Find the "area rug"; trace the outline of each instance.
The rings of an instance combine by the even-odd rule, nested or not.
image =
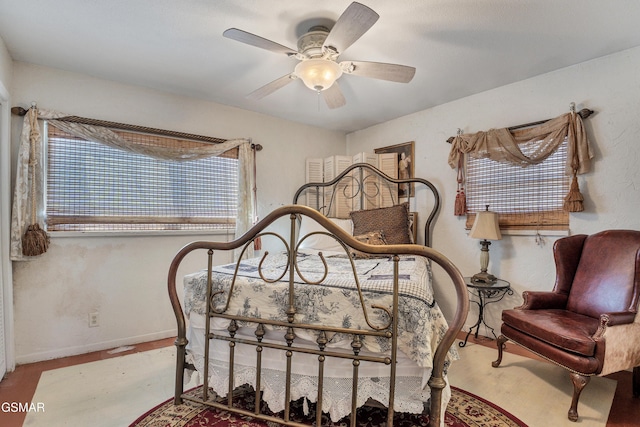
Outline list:
[[[149,411],[134,422],[129,427],[275,427],[280,425],[207,407],[203,405],[185,400],[182,405],[174,405],[172,398]],[[523,422],[504,410],[482,398],[452,386],[452,396],[447,408],[444,422],[445,426],[460,427],[488,426],[527,427]],[[367,406],[358,410],[357,417],[359,427],[380,427],[386,424],[386,410]],[[393,427],[427,427],[429,422],[428,416],[411,414],[395,413]],[[299,422],[307,422],[314,419],[313,405],[310,405],[308,417],[302,413],[302,401],[297,401],[292,405],[291,418]],[[248,410],[252,410],[253,393],[246,393],[233,400]],[[348,417],[335,423],[325,420],[322,425],[329,427],[341,427],[350,425]],[[198,386],[187,393],[196,396],[201,392]],[[270,411],[265,407],[263,413],[271,415]]]

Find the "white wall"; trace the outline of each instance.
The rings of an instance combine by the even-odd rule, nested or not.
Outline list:
[[[570,102],[576,102],[578,110],[589,107],[597,113],[584,122],[595,156],[591,172],[578,178],[585,199],[585,212],[571,214],[570,234],[588,234],[607,229],[640,229],[638,210],[640,206],[640,119],[640,47],[478,94],[347,135],[347,152],[352,153],[413,140],[415,141],[415,175],[431,180],[441,191],[443,206],[435,227],[433,247],[448,256],[460,269],[464,276],[479,272],[479,243],[466,236],[463,218],[453,216],[457,174],[446,164],[450,146],[446,141],[459,128],[468,133],[555,117],[568,111]],[[510,308],[520,303],[522,290],[551,290],[555,279],[555,266],[552,255],[552,244],[558,238],[546,237],[544,246],[537,246],[533,236],[507,236],[491,245],[489,271],[511,282],[516,294],[489,308],[487,313],[490,325],[499,330],[501,308]],[[439,300],[447,318],[452,318],[454,296],[441,272],[436,271],[436,290],[440,295]],[[478,309],[474,305],[467,321],[469,326],[474,323]]]
[[[172,335],[176,327],[166,291],[166,275],[171,258],[187,241],[202,240],[203,236],[153,236],[149,237],[92,237],[52,238],[50,250],[42,257],[31,261],[14,263],[14,294],[17,362],[23,363],[80,353]],[[324,130],[208,102],[115,83],[82,75],[16,62],[13,69],[13,84],[11,90],[14,105],[28,107],[33,100],[42,108],[80,116],[225,138],[248,137],[265,148],[258,154],[258,170],[259,214],[263,216],[276,207],[290,203],[294,190],[304,182],[304,159],[308,156],[324,157],[345,151],[345,137],[342,133]],[[14,117],[12,146],[15,159],[21,119]],[[189,258],[182,274],[205,267],[206,263]],[[100,312],[100,327],[88,328],[88,312]]]

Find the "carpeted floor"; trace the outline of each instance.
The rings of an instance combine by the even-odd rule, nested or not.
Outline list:
[[[43,402],[46,411],[28,413],[24,425],[28,427],[58,427],[71,426],[118,427],[127,426],[152,408],[172,396],[173,392],[175,348],[169,347],[100,361],[43,372],[32,402]],[[594,378],[582,394],[579,407],[580,419],[578,424],[568,422],[566,414],[571,398],[571,385],[565,371],[550,364],[507,353],[500,368],[491,368],[491,361],[495,359],[496,350],[470,343],[460,350],[461,360],[454,363],[450,371],[451,384],[489,401],[512,414],[530,427],[567,426],[593,427],[605,426],[615,389],[615,381],[602,378]]]
[[[176,427],[276,427],[280,425],[269,421],[263,421],[247,416],[237,415],[186,400],[182,405],[175,405],[171,399],[154,408],[135,421],[130,427],[155,427],[159,426]],[[528,427],[507,412],[485,400],[458,388],[452,386],[452,396],[445,414],[444,425],[454,427],[498,426],[511,427]],[[375,407],[365,406],[357,411],[357,427],[380,427],[386,425],[387,410]],[[427,415],[395,413],[393,423],[394,427],[429,427],[429,419]],[[292,403],[291,420],[311,425],[315,418],[315,405],[310,404],[307,415],[303,409],[303,399]],[[253,412],[254,406],[254,390],[248,387],[245,391],[234,398],[234,406]],[[343,427],[351,424],[349,417],[334,423],[324,416],[321,426],[332,427]],[[273,414],[265,404],[261,408],[261,414],[281,418],[283,414]],[[201,386],[187,392],[187,394],[196,398],[201,398]],[[226,399],[218,399],[219,403],[226,404]]]

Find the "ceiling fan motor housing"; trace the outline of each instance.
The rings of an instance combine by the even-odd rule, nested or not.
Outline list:
[[[323,49],[324,42],[329,34],[329,28],[322,26],[315,26],[310,28],[310,30],[299,38],[297,44],[298,50],[301,55],[306,58],[317,58],[325,56]]]

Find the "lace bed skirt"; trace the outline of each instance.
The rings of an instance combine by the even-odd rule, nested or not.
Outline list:
[[[420,367],[399,351],[396,372],[396,383],[394,411],[419,414],[428,408],[430,393],[427,383],[431,370]],[[351,413],[351,398],[353,367],[351,360],[336,358],[327,358],[325,363],[323,389],[323,411],[329,413],[331,419],[335,422]],[[286,376],[286,357],[283,351],[264,348],[262,354],[262,367],[261,388],[263,392],[263,399],[275,413],[284,409]],[[389,376],[390,367],[384,364],[364,361],[359,365],[357,404],[359,408],[371,398],[387,406],[388,402]],[[312,402],[317,402],[318,378],[318,360],[316,355],[296,353],[292,356],[291,399],[296,400],[303,397]],[[228,373],[229,347],[227,342],[213,341],[210,350],[209,377],[209,387],[222,397],[228,394],[229,379]],[[256,352],[254,346],[239,344],[235,347],[234,386],[247,384],[256,387]],[[196,368],[198,377],[190,381],[202,384],[201,374],[204,370],[204,330],[190,326],[188,332],[187,362],[193,364]],[[443,392],[442,413],[444,413],[451,394],[448,382]],[[238,336],[245,334],[247,339],[256,339],[251,331],[240,329]],[[296,346],[318,347],[312,342],[302,344],[296,340]],[[270,338],[268,334],[264,341],[275,341],[280,335]]]

